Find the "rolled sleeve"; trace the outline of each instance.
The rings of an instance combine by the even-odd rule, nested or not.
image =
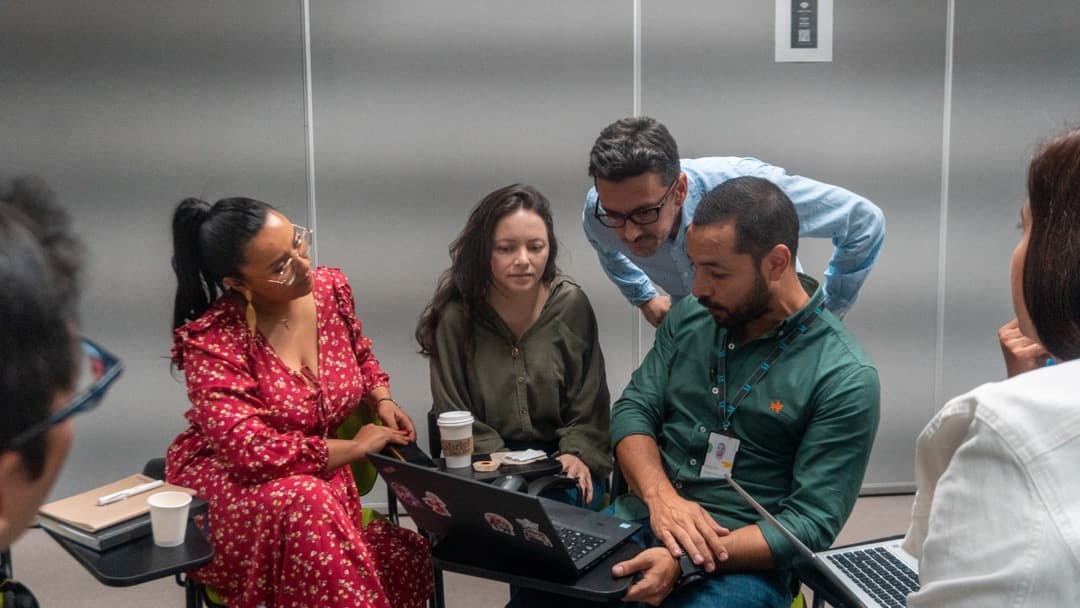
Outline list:
[[[828,309],[839,316],[847,312],[854,303],[861,288],[878,258],[885,239],[885,220],[882,211],[869,200],[843,188],[804,177],[789,174],[783,169],[748,157],[740,162],[739,171],[746,175],[754,175],[771,181],[783,190],[793,202],[800,219],[800,236],[830,238],[835,248],[824,273],[826,302]]]

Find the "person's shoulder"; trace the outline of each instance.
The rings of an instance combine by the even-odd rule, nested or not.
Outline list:
[[[591,304],[586,293],[580,285],[571,278],[565,275],[558,274],[552,282],[550,296],[552,304],[564,307],[572,308],[591,307]]]
[[[438,320],[440,326],[451,327],[460,327],[464,326],[466,315],[464,302],[455,298],[445,303],[436,313]]]
[[[1000,434],[1020,453],[1031,458],[1055,444],[1080,435],[1080,360],[1029,371],[1003,381],[984,384],[953,400],[966,400],[973,404],[973,415]]]
[[[557,275],[552,282],[549,299],[545,307],[544,315],[549,318],[558,320],[577,332],[584,332],[595,323],[595,313],[587,295],[581,286],[565,275]]]
[[[664,319],[664,323],[668,323],[672,333],[677,333],[680,329],[688,328],[692,331],[697,331],[702,324],[708,324],[714,322],[707,308],[701,305],[695,297],[689,295],[674,302]]]
[[[845,362],[851,365],[862,367],[876,368],[872,360],[855,337],[847,325],[827,309],[823,309],[820,319],[826,329],[826,339],[832,342],[831,347],[837,349],[845,355]]]
[[[184,351],[188,349],[206,350],[224,354],[241,350],[246,347],[251,338],[251,333],[244,317],[242,304],[226,293],[212,304],[210,308],[197,318],[173,330],[172,360],[179,370],[183,368]]]

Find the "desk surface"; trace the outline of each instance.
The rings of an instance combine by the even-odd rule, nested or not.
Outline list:
[[[632,581],[632,577],[614,578],[611,573],[611,568],[617,563],[630,559],[640,552],[641,548],[632,541],[623,544],[610,555],[601,560],[575,581],[561,582],[535,578],[506,570],[506,564],[497,564],[485,563],[472,552],[468,555],[453,551],[437,544],[432,551],[433,561],[440,569],[508,583],[513,585],[555,593],[559,595],[594,601],[617,601],[624,596]]]
[[[444,458],[434,459],[440,470],[479,481],[488,481],[511,474],[520,475],[530,481],[534,479],[560,473],[562,469],[562,463],[556,459],[550,458],[526,464],[516,465],[501,465],[496,471],[488,472],[478,472],[470,467],[456,468],[446,468]],[[490,459],[489,453],[473,454],[473,462]]]
[[[97,579],[105,585],[121,587],[134,585],[183,572],[206,564],[213,558],[213,549],[200,530],[189,520],[184,544],[177,547],[164,548],[154,545],[151,535],[101,552],[91,549],[45,530],[50,536]]]

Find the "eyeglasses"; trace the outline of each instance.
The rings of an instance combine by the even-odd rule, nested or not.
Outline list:
[[[629,221],[639,226],[645,225],[657,222],[662,208],[678,180],[674,180],[656,204],[649,207],[638,209],[627,215],[609,212],[600,213],[601,204],[598,197],[596,207],[594,211],[595,218],[602,224],[610,228],[621,228]]]
[[[296,258],[309,259],[310,250],[313,245],[313,237],[314,231],[308,228],[293,224],[294,238],[292,244],[292,255],[284,261],[279,271],[275,272],[271,278],[265,278],[266,281],[288,287],[295,283],[297,276]]]
[[[53,426],[61,423],[76,414],[92,410],[97,406],[113,382],[121,375],[124,365],[118,358],[88,339],[80,339],[83,358],[80,379],[86,378],[91,383],[72,398],[68,405],[53,413],[47,418],[16,435],[4,449],[12,450],[20,448]],[[76,386],[82,386],[81,381]]]

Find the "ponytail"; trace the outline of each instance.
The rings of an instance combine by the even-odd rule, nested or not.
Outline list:
[[[220,294],[220,287],[203,276],[199,244],[200,230],[210,215],[211,207],[209,203],[196,198],[186,198],[178,205],[172,218],[172,232],[174,248],[172,266],[178,282],[174,306],[173,329],[179,327],[188,321],[200,316]]]
[[[199,199],[189,198],[182,201],[175,210],[172,223],[174,250],[172,265],[178,281],[174,309],[173,330],[200,316],[226,291],[223,278],[243,276],[240,268],[245,262],[244,251],[248,243],[263,227],[267,213],[274,208],[261,201],[243,197],[220,199],[212,205]]]

